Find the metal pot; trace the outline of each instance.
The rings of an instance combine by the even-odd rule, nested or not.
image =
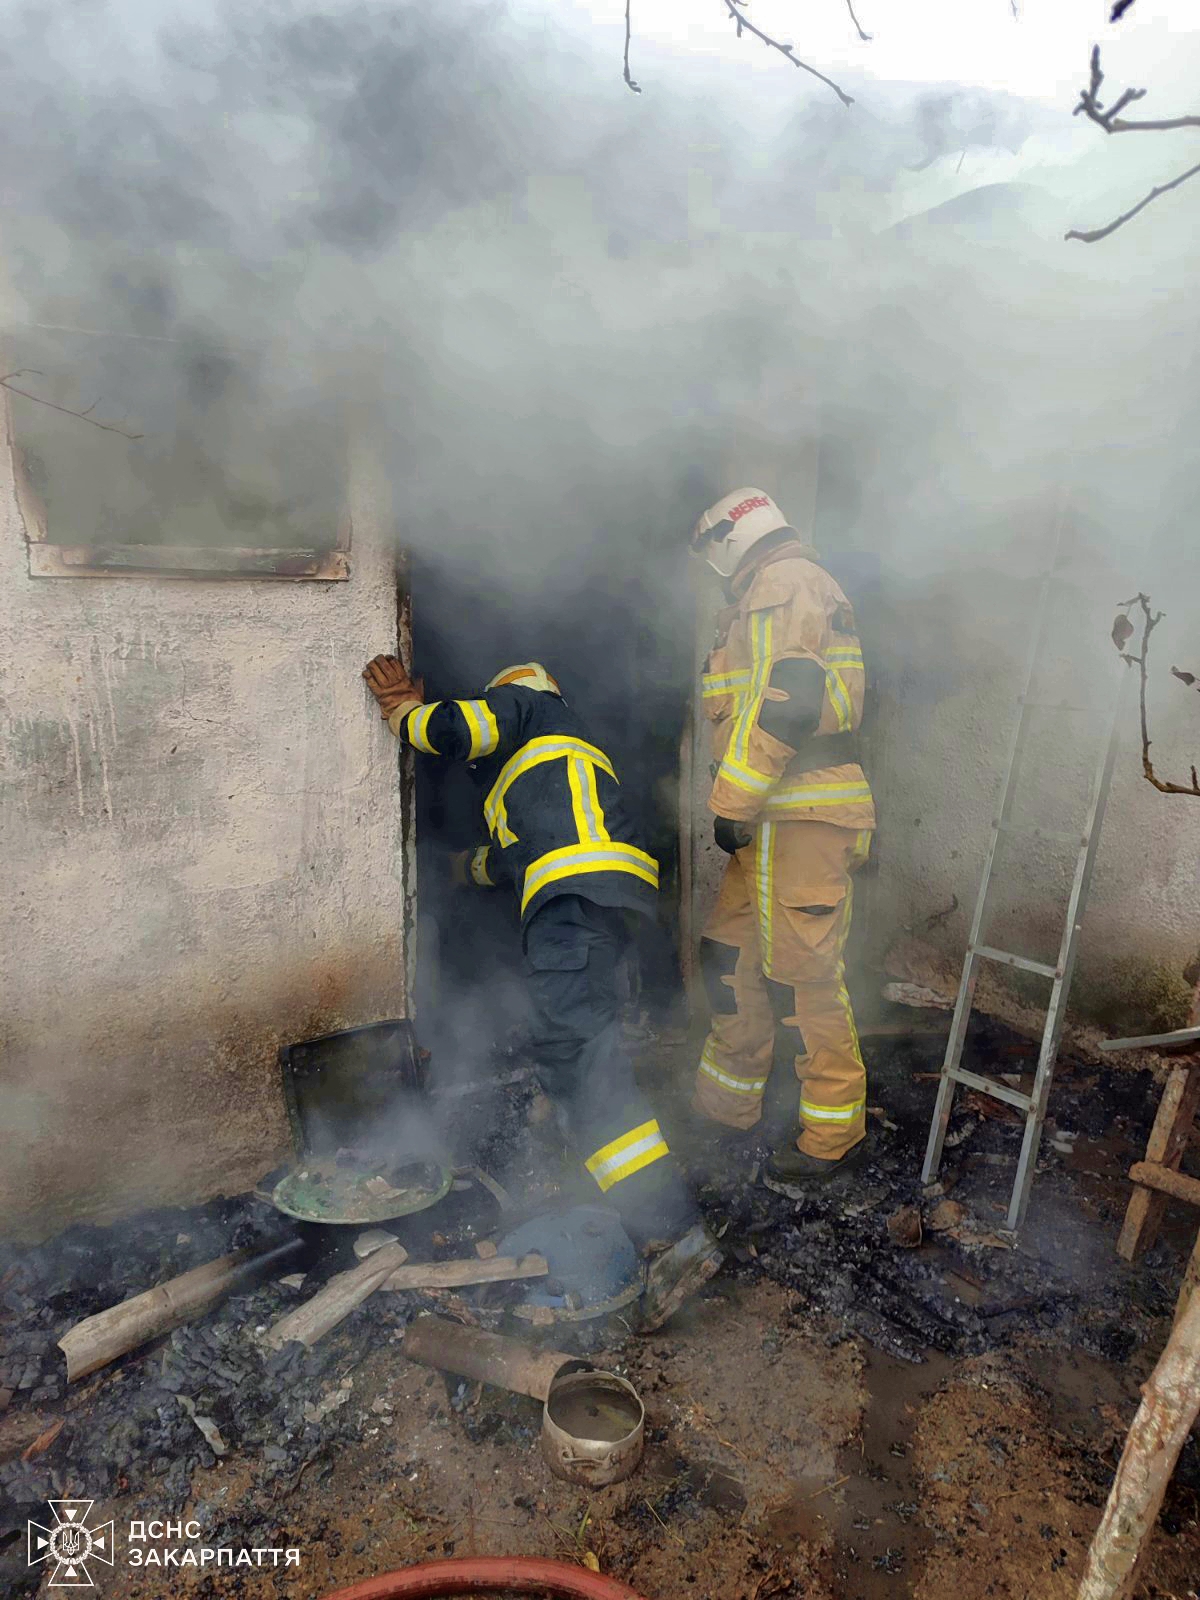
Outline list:
[[[644,1444],[645,1410],[635,1389],[623,1378],[605,1371],[565,1369],[552,1380],[544,1406],[541,1438],[542,1452],[553,1474],[565,1480],[596,1488],[622,1481],[633,1474],[641,1460]]]

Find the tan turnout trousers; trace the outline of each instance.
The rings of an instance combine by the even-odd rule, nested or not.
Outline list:
[[[865,1136],[866,1077],[844,973],[843,953],[852,911],[852,874],[867,858],[871,832],[808,819],[759,823],[752,844],[730,859],[701,947],[701,962],[713,1018],[696,1077],[695,1106],[705,1116],[735,1129],[749,1129],[759,1121],[765,1087],[773,1065],[789,1056],[800,1083],[800,1150],[815,1157],[836,1161]]]

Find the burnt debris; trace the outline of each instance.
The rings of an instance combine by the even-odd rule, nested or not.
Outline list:
[[[291,1224],[256,1196],[191,1209],[155,1211],[110,1228],[75,1226],[43,1246],[0,1252],[0,1587],[27,1581],[18,1533],[35,1504],[66,1496],[153,1498],[154,1514],[177,1513],[195,1492],[194,1474],[225,1454],[253,1461],[261,1490],[277,1506],[305,1474],[332,1471],[338,1449],[362,1433],[364,1405],[349,1383],[357,1365],[433,1302],[420,1295],[375,1294],[314,1348],[266,1349],[260,1334],[349,1261],[356,1231]],[[1016,1245],[1001,1229],[1019,1128],[960,1106],[941,1183],[923,1192],[918,1167],[941,1051],[936,1038],[868,1041],[873,1148],[868,1164],[797,1203],[772,1194],[759,1183],[752,1139],[733,1156],[678,1111],[671,1140],[691,1170],[712,1223],[722,1230],[734,1277],[765,1275],[796,1292],[792,1316],[834,1341],[854,1337],[910,1362],[973,1355],[1018,1341],[1064,1344],[1119,1362],[1161,1329],[1179,1287],[1178,1243],[1168,1235],[1133,1268],[1118,1259],[1114,1246],[1127,1194],[1121,1177],[1144,1140],[1155,1101],[1150,1073],[1130,1074],[1065,1062],[1055,1089],[1030,1218]],[[480,1090],[489,1114],[462,1119],[488,1132],[480,1148],[454,1153],[480,1161],[501,1186],[504,1208],[485,1187],[460,1184],[442,1203],[399,1228],[414,1260],[468,1254],[479,1239],[510,1229],[530,1204],[572,1203],[574,1183],[553,1118],[538,1118],[531,1079],[522,1074]],[[302,1262],[70,1388],[56,1341],[77,1321],[226,1250],[269,1247],[291,1228],[300,1228],[311,1246]],[[462,1410],[469,1386],[446,1379],[447,1395],[469,1438],[530,1443],[530,1418],[499,1395],[483,1414]],[[630,1337],[625,1323],[614,1318],[553,1327],[551,1342],[575,1354],[610,1352]],[[973,1030],[972,1054],[984,1070],[1021,1071],[1024,1045],[992,1024]],[[467,1290],[475,1320],[494,1329],[505,1324],[506,1289]],[[906,1206],[920,1210],[924,1225],[920,1245],[904,1249],[889,1240],[887,1222]],[[670,1074],[685,1093],[687,1073],[681,1057]],[[64,1426],[51,1444],[38,1446],[59,1418]],[[660,1073],[664,1047],[650,1040]],[[529,1339],[527,1323],[508,1329]]]
[[[1152,1076],[1063,1061],[1052,1097],[1030,1216],[1017,1238],[1004,1232],[1006,1201],[1021,1136],[1021,1123],[981,1116],[966,1095],[958,1096],[940,1181],[924,1191],[918,1175],[943,1048],[940,1038],[867,1039],[872,1150],[868,1163],[797,1202],[777,1197],[756,1181],[757,1162],[768,1142],[713,1170],[712,1152],[694,1131],[684,1135],[692,1172],[715,1224],[728,1223],[725,1239],[739,1274],[762,1273],[797,1292],[796,1316],[826,1319],[832,1339],[856,1335],[889,1354],[919,1364],[929,1350],[961,1358],[1028,1338],[1053,1337],[1108,1360],[1123,1361],[1172,1310],[1179,1280],[1178,1247],[1167,1241],[1131,1268],[1116,1257],[1115,1242],[1128,1193],[1122,1180],[1145,1137],[1156,1100]],[[968,1055],[975,1070],[1012,1073],[1032,1067],[1027,1044],[996,1023],[981,1018],[972,1028]],[[889,1235],[888,1223],[906,1214],[901,1242]],[[914,1248],[913,1211],[924,1217],[923,1238]]]

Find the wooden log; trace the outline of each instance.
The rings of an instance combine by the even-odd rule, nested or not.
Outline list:
[[[250,1286],[304,1250],[304,1241],[298,1237],[266,1252],[241,1251],[222,1256],[78,1323],[57,1342],[66,1357],[68,1382],[84,1377],[143,1344],[204,1313],[235,1290]]]
[[[1107,1039],[1098,1041],[1099,1050],[1111,1052],[1144,1048],[1157,1049],[1166,1049],[1193,1044],[1200,1040],[1200,1026],[1191,1026],[1181,1030],[1150,1036],[1141,1036],[1117,1039]]]
[[[1200,1107],[1200,1066],[1180,1065],[1172,1070],[1162,1096],[1146,1150],[1146,1161],[1169,1168],[1178,1169]],[[1117,1248],[1122,1258],[1132,1261],[1153,1244],[1165,1210],[1166,1200],[1163,1192],[1142,1186],[1130,1199]]]
[[[548,1275],[549,1269],[545,1258],[535,1252],[520,1258],[498,1256],[489,1260],[467,1259],[436,1263],[417,1263],[394,1270],[380,1287],[394,1291],[452,1288],[482,1283],[534,1278]]]
[[[554,1376],[573,1358],[560,1351],[534,1348],[518,1340],[474,1328],[465,1327],[440,1317],[426,1315],[416,1318],[405,1333],[403,1351],[408,1359],[478,1382],[486,1383],[544,1401]]]
[[[1200,1180],[1154,1162],[1146,1161],[1133,1164],[1129,1175],[1132,1181],[1167,1196],[1182,1200],[1200,1208]]]
[[[334,1276],[316,1294],[272,1325],[265,1337],[266,1343],[277,1350],[291,1340],[310,1347],[380,1287],[389,1276],[407,1260],[407,1253],[403,1246],[393,1242],[374,1251],[355,1267]]]
[[[476,1259],[404,1265],[407,1255],[399,1244],[381,1247],[357,1266],[332,1278],[316,1295],[274,1324],[265,1337],[268,1344],[277,1349],[290,1339],[311,1346],[347,1316],[358,1305],[378,1290],[413,1290],[451,1288],[471,1284],[546,1276],[549,1269],[543,1256],[529,1255],[522,1258],[499,1257],[486,1261]]]
[[[1200,1294],[1192,1293],[1174,1326],[1161,1357],[1142,1392],[1142,1400],[1129,1431],[1117,1472],[1092,1545],[1077,1600],[1130,1600],[1137,1582],[1138,1568],[1152,1532],[1176,1461],[1200,1410]]]

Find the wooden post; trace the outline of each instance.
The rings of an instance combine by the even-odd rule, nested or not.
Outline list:
[[[1154,1527],[1175,1463],[1200,1410],[1200,1293],[1185,1293],[1181,1298],[1180,1313],[1161,1356],[1142,1393],[1142,1400],[1132,1424],[1099,1527],[1090,1548],[1087,1566],[1076,1600],[1130,1600],[1137,1578],[1137,1569]]]
[[[1145,1162],[1172,1169],[1178,1169],[1200,1106],[1200,1065],[1190,1062],[1173,1067],[1161,1100],[1146,1150]],[[1122,1258],[1132,1261],[1154,1242],[1167,1202],[1166,1192],[1138,1187],[1130,1200],[1117,1248]]]
[[[1175,1320],[1176,1325],[1185,1314],[1191,1301],[1200,1295],[1200,1232],[1197,1239],[1185,1271],[1177,1307]]]

